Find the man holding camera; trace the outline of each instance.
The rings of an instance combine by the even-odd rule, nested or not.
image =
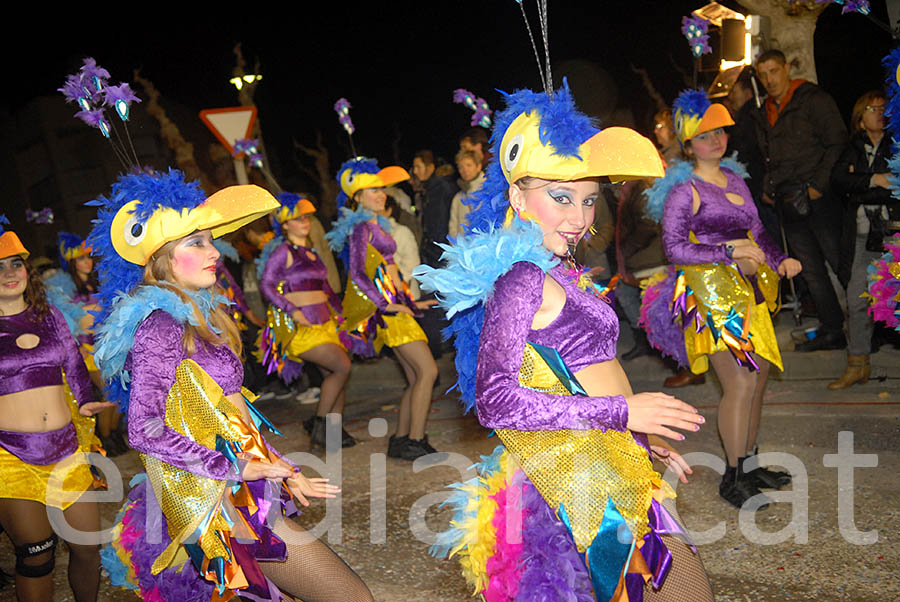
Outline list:
[[[777,50],[767,50],[759,56],[755,70],[768,95],[763,107],[755,113],[756,135],[766,163],[766,174],[763,187],[763,202],[776,206],[792,253],[804,265],[803,277],[807,285],[821,324],[816,337],[794,347],[798,351],[846,348],[846,339],[843,330],[844,315],[826,268],[826,261],[840,278],[839,267],[841,220],[842,207],[839,198],[831,192],[830,179],[832,169],[847,141],[847,131],[834,100],[819,87],[804,80],[790,78],[790,67],[783,53]]]

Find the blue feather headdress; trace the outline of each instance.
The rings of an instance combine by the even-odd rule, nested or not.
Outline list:
[[[491,151],[495,158],[488,166],[484,186],[474,194],[470,203],[475,207],[468,217],[469,229],[486,230],[503,223],[508,207],[507,193],[510,184],[507,180],[500,165],[500,146],[506,132],[516,118],[525,113],[537,112],[540,117],[539,137],[542,144],[552,146],[555,155],[577,158],[579,147],[598,132],[598,127],[590,118],[577,110],[568,83],[564,78],[563,85],[552,98],[545,93],[524,89],[510,94],[500,91],[507,104],[505,109],[495,114],[494,127],[491,138]]]
[[[336,200],[338,209],[345,207],[346,203],[349,198],[347,194],[344,190],[347,176],[354,177],[359,174],[375,174],[379,173],[379,168],[375,159],[363,157],[356,157],[346,161],[339,167],[336,178],[337,183],[340,191]]]
[[[58,246],[60,266],[65,270],[69,270],[69,261],[90,253],[90,249],[85,244],[86,241],[77,235],[67,232],[60,232],[58,235]]]
[[[87,241],[94,254],[101,258],[96,265],[100,287],[98,292],[103,308],[100,319],[108,313],[109,307],[116,296],[130,293],[143,279],[144,267],[127,261],[118,254],[113,246],[111,229],[114,217],[123,206],[135,200],[139,201],[133,214],[138,223],[145,222],[157,209],[166,208],[182,212],[194,209],[205,201],[206,196],[197,182],[186,182],[182,173],[177,170],[171,169],[167,172],[130,174],[120,176],[114,185],[109,196],[90,201],[85,204],[99,208]]]

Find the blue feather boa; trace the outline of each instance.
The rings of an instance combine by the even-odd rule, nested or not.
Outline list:
[[[333,252],[337,253],[349,270],[349,249],[347,243],[355,227],[359,224],[373,219],[377,215],[359,206],[355,211],[342,206],[339,218],[333,223],[331,231],[326,234],[325,238]],[[386,232],[390,233],[392,228],[390,222],[379,214],[377,220],[379,226]]]
[[[180,323],[201,326],[195,319],[193,308],[172,291],[158,286],[147,285],[138,287],[131,295],[120,295],[114,299],[111,311],[96,329],[95,360],[100,368],[105,387],[106,398],[119,404],[122,412],[127,414],[130,395],[130,372],[124,369],[126,360],[133,346],[136,332],[141,323],[155,310],[164,310]],[[184,291],[198,306],[205,320],[216,306],[230,303],[226,297],[208,289],[195,292]]]
[[[240,257],[235,247],[228,242],[222,239],[214,239],[212,245],[219,251],[220,255],[236,263],[240,263]]]
[[[76,286],[70,274],[63,270],[58,270],[44,282],[47,298],[50,304],[57,308],[65,319],[69,329],[74,337],[84,334],[80,321],[89,314],[81,305],[73,300],[77,291]]]
[[[276,236],[265,244],[258,257],[254,261],[256,268],[257,279],[261,282],[265,267],[271,255],[284,241],[284,236]]]
[[[897,79],[897,73],[900,66],[900,45],[891,51],[882,61],[886,73],[885,86],[888,98],[885,111],[888,132],[892,137],[892,149],[893,155],[887,164],[891,173],[888,177],[890,184],[890,189],[894,198],[900,199],[900,145],[897,140],[900,136],[900,86]]]
[[[475,372],[484,312],[483,305],[492,292],[497,279],[511,269],[515,263],[525,261],[533,263],[546,272],[559,262],[543,245],[543,235],[539,226],[531,221],[515,220],[509,228],[489,228],[485,231],[474,231],[470,234],[458,237],[452,245],[439,244],[444,251],[441,257],[447,267],[437,269],[424,265],[418,266],[413,272],[423,291],[435,291],[440,306],[452,320],[444,332],[445,338],[453,337],[457,352],[455,361],[458,375],[457,383],[467,412],[475,405]]]
[[[651,187],[643,192],[647,201],[645,209],[645,216],[654,222],[661,223],[663,216],[666,199],[673,188],[690,180],[694,177],[693,171],[694,165],[692,161],[683,160],[673,162],[668,168],[664,177],[657,179]],[[720,167],[737,175],[743,179],[748,179],[750,176],[743,164],[737,161],[737,152],[731,156],[720,160]]]

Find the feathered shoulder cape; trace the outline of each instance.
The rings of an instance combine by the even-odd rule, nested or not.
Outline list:
[[[653,185],[644,192],[647,201],[644,215],[649,219],[658,223],[662,221],[666,199],[673,188],[688,181],[694,177],[693,170],[694,166],[692,161],[681,160],[673,162],[668,168],[664,177],[656,180]],[[730,157],[724,158],[720,161],[720,167],[735,174],[744,179],[748,179],[750,177],[744,165],[736,160],[736,153]]]
[[[139,286],[131,295],[121,295],[115,298],[110,312],[96,330],[95,360],[100,368],[105,387],[106,398],[119,404],[123,412],[127,414],[130,395],[130,372],[125,369],[126,360],[133,346],[136,332],[141,323],[154,311],[163,310],[181,323],[199,326],[192,307],[186,303],[173,291],[157,286]],[[206,319],[217,305],[230,303],[228,299],[208,289],[194,293],[187,293],[197,305]]]
[[[336,253],[341,253],[344,249],[355,227],[359,224],[371,220],[377,216],[375,214],[361,207],[357,208],[355,211],[343,206],[340,210],[340,216],[333,224],[332,229],[325,236],[332,251]],[[382,216],[378,215],[377,220],[380,227],[388,233],[391,231],[391,225],[389,221]]]
[[[79,322],[89,314],[80,304],[73,300],[77,292],[75,283],[70,274],[64,270],[60,269],[44,282],[48,301],[61,312],[73,336],[77,337],[85,333]]]
[[[515,263],[525,261],[533,263],[546,272],[559,262],[542,244],[543,236],[540,227],[533,222],[517,220],[508,228],[490,227],[484,231],[474,230],[470,234],[458,237],[453,245],[439,244],[444,251],[441,258],[446,267],[436,269],[421,264],[413,273],[424,291],[434,291],[451,324],[444,331],[445,339],[455,335],[457,382],[466,411],[475,405],[475,373],[484,313],[483,303],[490,297],[497,279],[510,270]]]

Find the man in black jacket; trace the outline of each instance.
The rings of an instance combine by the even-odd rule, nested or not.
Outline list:
[[[422,150],[415,153],[413,161],[413,174],[420,183],[417,193],[416,203],[421,213],[423,236],[421,255],[423,262],[434,267],[438,267],[441,250],[435,243],[446,243],[449,229],[450,212],[453,198],[459,189],[454,178],[435,174],[436,165],[433,153],[429,150]]]
[[[826,268],[826,261],[835,273],[839,272],[841,213],[840,200],[831,192],[830,175],[847,139],[847,132],[836,105],[828,94],[815,85],[800,79],[790,80],[790,66],[779,50],[770,50],[761,54],[757,62],[757,75],[769,95],[763,107],[754,113],[757,138],[766,163],[766,174],[763,184],[763,202],[777,205],[791,250],[803,265],[803,277],[807,284],[821,323],[817,337],[797,346],[796,351],[845,348],[847,342],[843,332],[843,313]]]

